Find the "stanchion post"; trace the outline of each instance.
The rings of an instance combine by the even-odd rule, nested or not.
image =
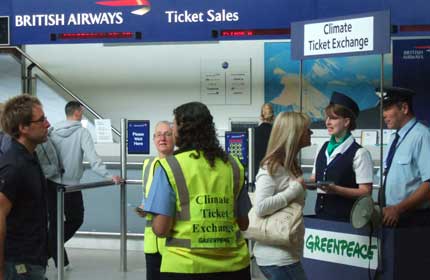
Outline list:
[[[64,194],[65,190],[64,186],[59,186],[57,189],[57,264],[58,280],[63,280],[64,278]]]
[[[127,153],[126,146],[127,124],[127,120],[123,118],[121,120],[121,124],[120,131],[121,129],[120,142],[120,151],[121,169],[120,176],[125,180],[121,183],[120,206],[120,222],[121,226],[120,249],[120,272],[127,272],[127,217],[126,206],[127,198],[126,185],[125,183],[127,175],[126,176]]]
[[[253,193],[254,189],[254,176],[255,178],[254,169],[254,160],[255,162],[254,155],[254,128],[248,128],[248,187],[248,192],[252,191]],[[254,270],[255,268],[253,254],[253,247],[254,243],[252,240],[248,240],[248,247],[251,258],[250,266],[250,270],[251,276],[254,276]]]
[[[383,110],[384,78],[384,54],[381,54],[380,75],[380,90],[381,94],[380,103],[380,168],[380,172],[379,185],[378,196],[379,192],[383,186],[384,177],[383,167],[384,169],[383,158],[383,135],[384,125],[383,114]],[[384,269],[383,262],[384,232],[382,228],[382,232],[378,248],[378,268],[375,274],[383,273]],[[381,210],[382,213],[382,207]]]
[[[254,164],[255,159],[254,152],[254,128],[248,128],[248,191],[251,190],[253,191],[254,179],[255,176],[254,171]]]

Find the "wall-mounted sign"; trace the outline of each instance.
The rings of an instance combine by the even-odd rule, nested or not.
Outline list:
[[[390,9],[393,15],[393,24],[415,24],[426,25],[430,24],[428,13],[430,4],[425,1],[411,8],[399,0],[362,0],[359,5],[345,5],[344,0],[319,1],[311,0],[265,0],[264,2],[256,0],[237,1],[223,0],[181,0],[175,1],[153,0],[81,0],[77,1],[61,0],[40,0],[36,1],[20,0],[0,0],[0,15],[9,16],[11,25],[11,45],[68,43],[157,42],[234,40],[277,39],[290,38],[290,30],[291,22],[327,17],[366,12],[376,7],[380,9]],[[375,27],[380,23],[374,21]]]
[[[150,136],[149,132],[150,130],[150,124],[149,120],[129,120],[127,125],[128,137],[127,141],[128,143],[128,154],[149,154],[149,150]]]
[[[300,59],[331,56],[339,56],[389,53],[390,49],[390,16],[389,11],[378,12],[327,19],[298,22],[292,22],[291,46],[293,59]]]
[[[201,101],[206,104],[237,104],[251,104],[251,58],[248,59],[201,59],[201,73],[200,71],[201,87],[200,91],[201,97]]]
[[[111,120],[109,119],[95,119],[94,122],[95,126],[96,138],[96,143],[113,143],[112,131],[111,124]]]
[[[248,163],[248,136],[247,132],[225,132],[225,149],[227,153],[237,157],[245,167]]]

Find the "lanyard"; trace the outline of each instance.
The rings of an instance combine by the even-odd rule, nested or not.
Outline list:
[[[405,134],[400,140],[396,146],[396,150],[397,149],[409,133],[415,126],[418,122],[419,121],[415,121],[415,123],[409,128]],[[398,131],[397,132],[398,134]]]

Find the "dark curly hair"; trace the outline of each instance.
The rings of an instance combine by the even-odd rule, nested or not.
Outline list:
[[[192,156],[195,158],[200,158],[200,152],[203,152],[204,157],[209,163],[211,167],[214,167],[216,158],[220,158],[224,162],[228,162],[228,155],[220,146],[216,133],[215,126],[213,122],[213,118],[208,109],[207,106],[199,102],[192,102],[181,105],[174,110],[174,116],[176,121],[178,134],[176,138],[176,145],[179,149],[179,152],[184,150],[193,149],[197,150],[197,154]]]

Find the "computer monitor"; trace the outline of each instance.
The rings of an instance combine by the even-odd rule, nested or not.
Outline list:
[[[129,120],[127,125],[128,135],[128,154],[149,154],[150,136],[150,120]]]

